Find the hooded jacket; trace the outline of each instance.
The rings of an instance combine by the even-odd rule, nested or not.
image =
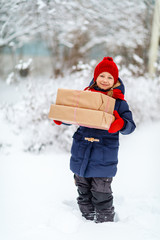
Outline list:
[[[80,126],[74,134],[73,137],[73,141],[71,149],[70,168],[72,172],[82,177],[115,177],[117,170],[118,159],[119,141],[119,132],[124,135],[132,133],[136,127],[132,117],[132,114],[127,103],[122,96],[124,96],[125,89],[122,81],[119,77],[118,82],[119,82],[118,86],[114,88],[115,92],[121,93],[116,96],[115,110],[119,113],[120,117],[124,120],[124,125],[122,129],[118,132],[114,133],[110,133],[106,130],[97,129],[84,127]],[[91,142],[84,139],[86,138],[95,138],[99,140],[99,142]],[[97,87],[94,87],[93,91],[99,91],[106,94],[106,91],[101,89]],[[90,84],[90,86],[93,82],[93,79]]]

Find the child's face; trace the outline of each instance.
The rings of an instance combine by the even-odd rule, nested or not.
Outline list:
[[[112,75],[110,73],[106,72],[102,72],[97,78],[96,82],[98,87],[104,90],[107,90],[113,87],[114,83],[114,79]]]

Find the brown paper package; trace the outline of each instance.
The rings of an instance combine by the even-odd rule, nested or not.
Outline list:
[[[58,120],[64,122],[78,125],[88,127],[101,129],[108,130],[112,122],[114,121],[115,117],[111,114],[101,111],[93,110],[89,109],[77,108],[68,106],[64,106],[60,105],[52,104],[50,108],[49,116],[47,116],[51,119]]]
[[[98,110],[103,111],[108,113],[113,114],[115,103],[115,99],[101,93],[97,92],[86,91],[78,90],[65,89],[59,88],[57,92],[56,105],[70,106],[75,107],[87,109]]]

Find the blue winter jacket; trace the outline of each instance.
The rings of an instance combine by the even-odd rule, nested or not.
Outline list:
[[[73,141],[71,149],[70,168],[72,172],[82,177],[115,177],[117,170],[118,159],[119,139],[119,132],[116,133],[110,133],[106,130],[102,130],[98,129],[84,127],[80,126],[74,134],[73,137]],[[124,134],[128,134],[132,133],[135,129],[135,124],[132,118],[132,114],[126,101],[118,99],[116,99],[115,109],[123,119],[125,123],[123,129],[121,129],[120,133]],[[94,138],[99,139],[99,142],[92,142],[85,140],[85,137],[89,138],[93,137]],[[121,90],[124,95],[124,86],[120,78],[118,79],[121,85],[117,88]],[[101,90],[97,86],[95,90]]]

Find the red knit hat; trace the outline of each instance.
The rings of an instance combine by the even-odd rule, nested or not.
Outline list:
[[[104,57],[102,61],[95,67],[94,74],[94,80],[95,82],[100,73],[105,72],[109,72],[114,78],[114,83],[116,83],[118,79],[118,68],[114,61],[113,62],[113,58],[111,57]]]

